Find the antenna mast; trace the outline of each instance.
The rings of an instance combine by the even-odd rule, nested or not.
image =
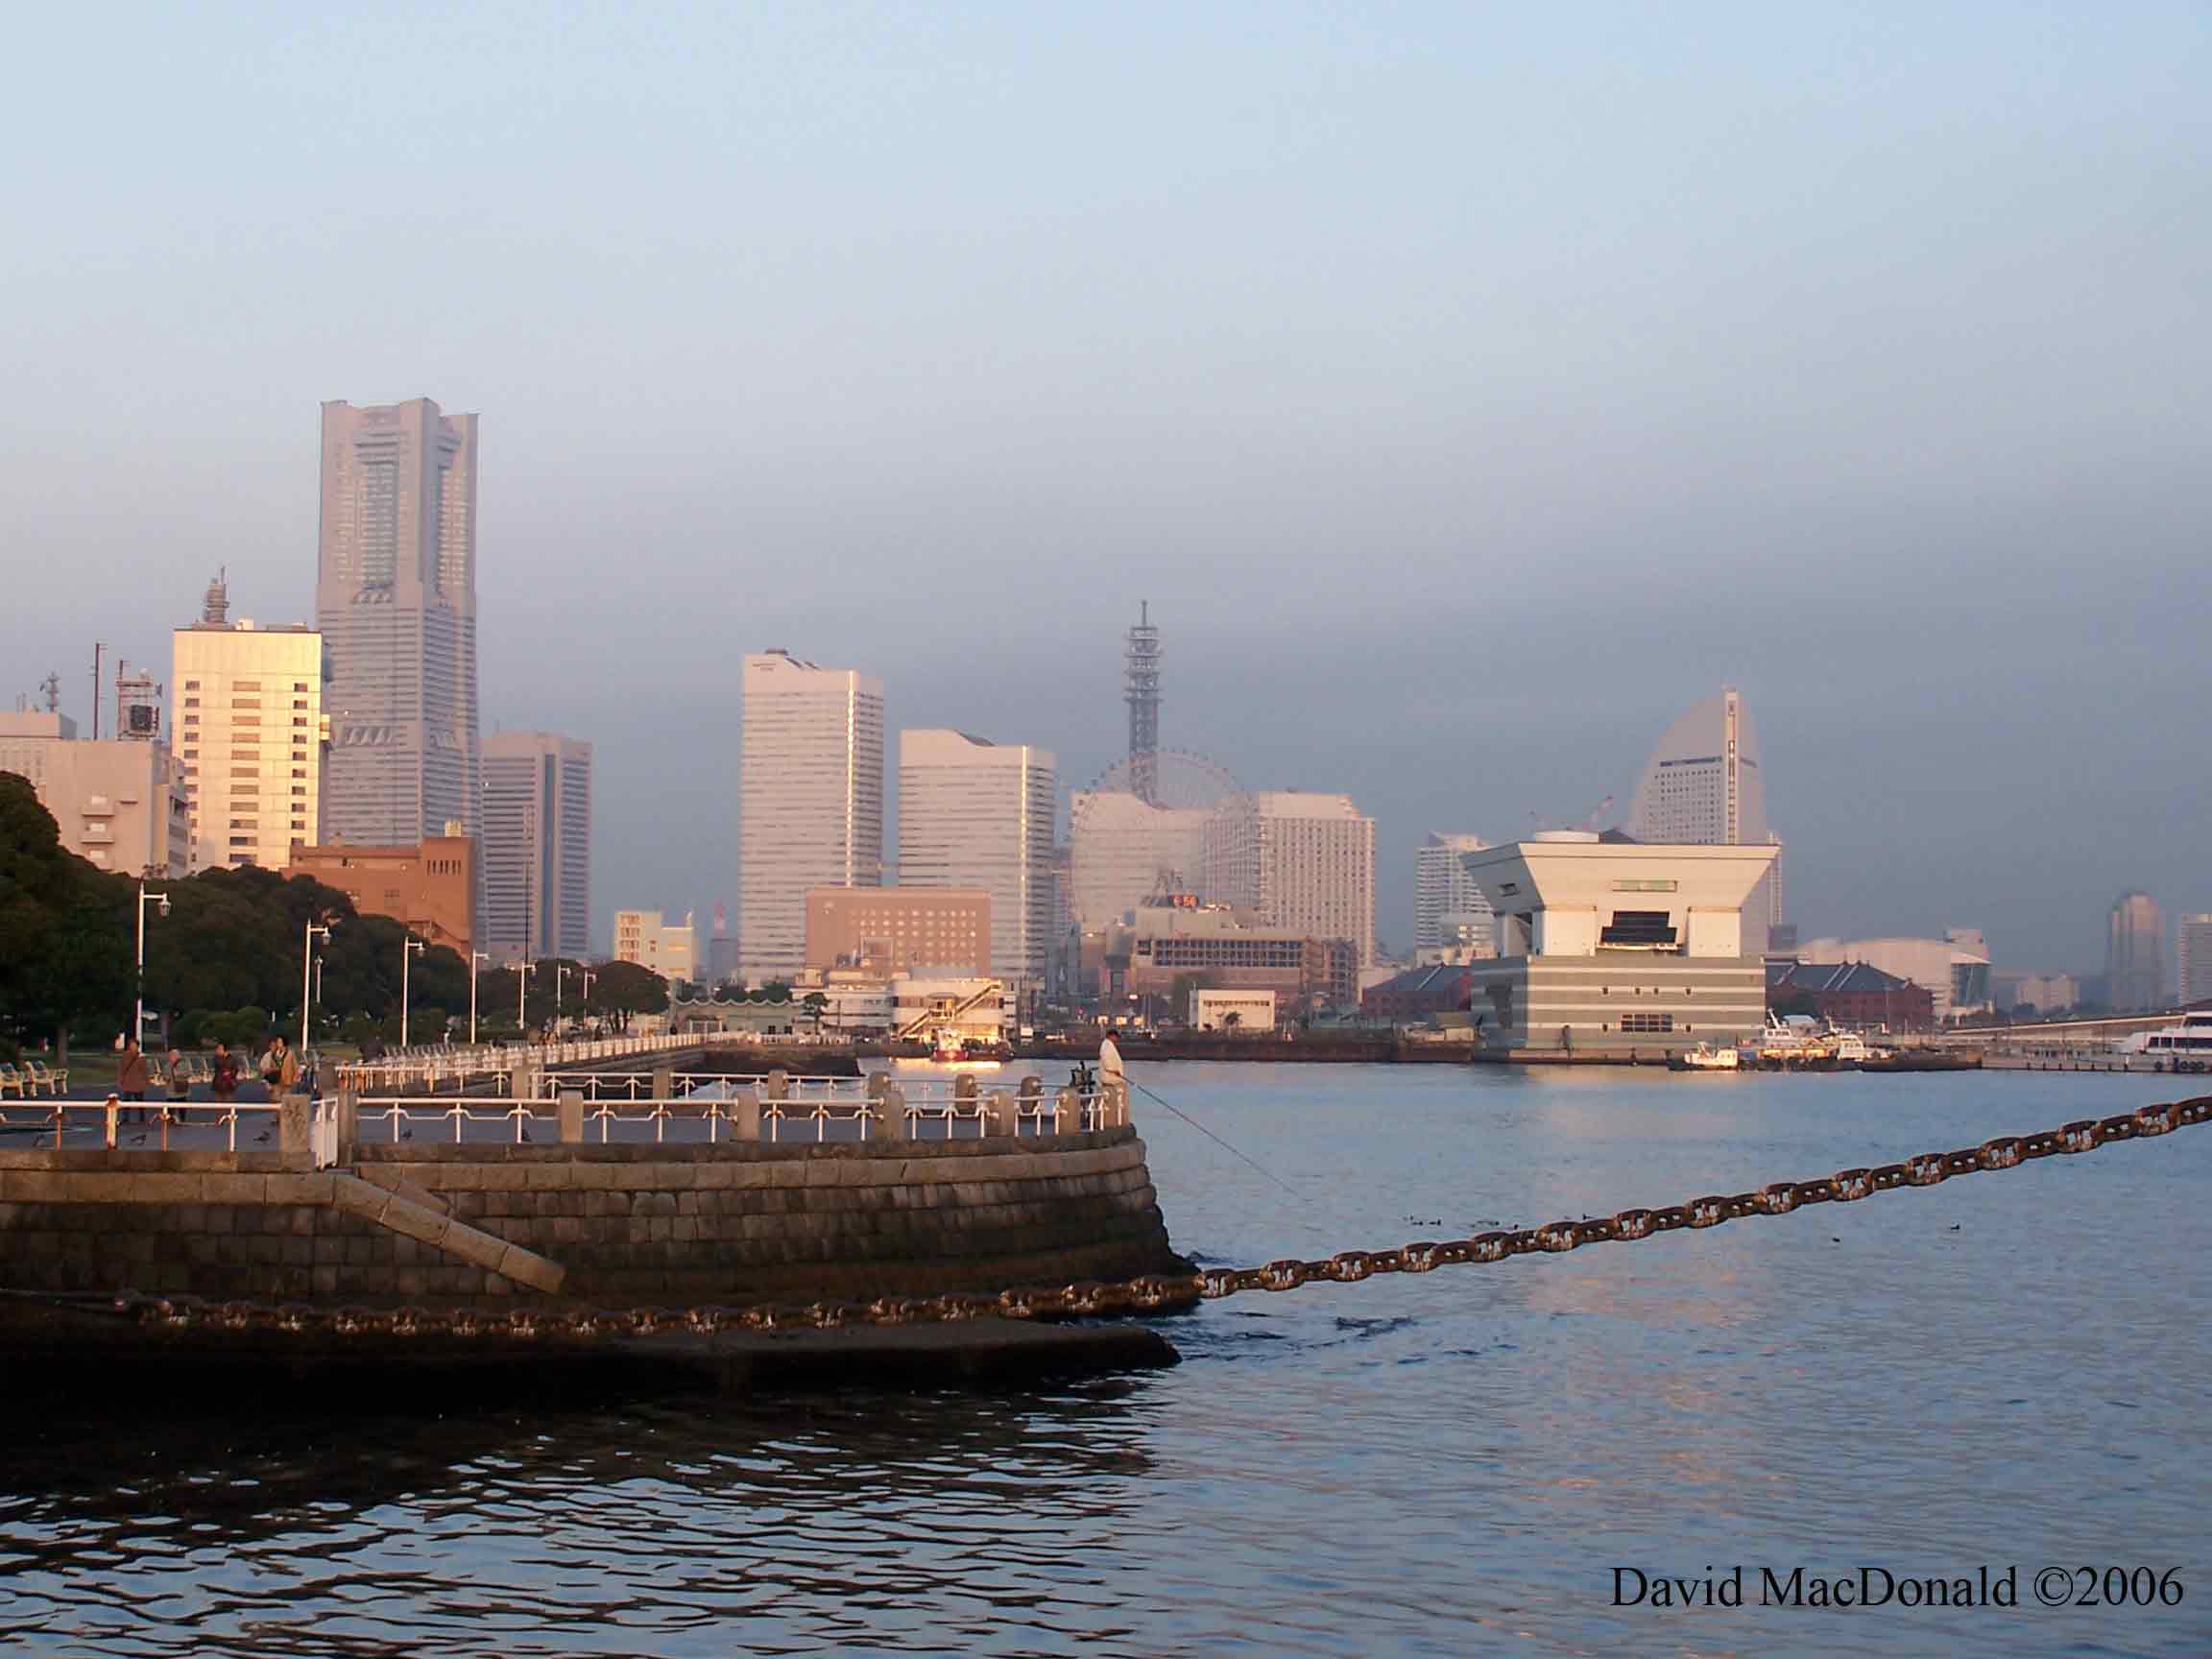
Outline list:
[[[1161,650],[1158,628],[1148,622],[1148,602],[1141,601],[1140,622],[1128,630],[1125,637],[1125,697],[1129,719],[1129,778],[1131,792],[1147,804],[1156,804],[1158,785],[1159,721]]]

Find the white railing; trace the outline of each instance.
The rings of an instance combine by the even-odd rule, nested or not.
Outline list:
[[[558,1041],[554,1043],[417,1046],[387,1053],[373,1061],[340,1062],[335,1069],[339,1086],[363,1091],[397,1092],[414,1088],[432,1093],[443,1085],[460,1086],[473,1081],[492,1080],[504,1089],[517,1070],[545,1068],[698,1048],[699,1039],[672,1034]]]
[[[66,1132],[82,1130],[97,1136],[101,1144],[111,1147],[170,1151],[172,1130],[220,1129],[224,1150],[238,1152],[240,1123],[252,1127],[253,1114],[266,1118],[266,1125],[249,1138],[248,1150],[276,1142],[281,1101],[191,1103],[173,1101],[144,1102],[61,1101],[32,1109],[0,1107],[0,1128],[29,1128],[51,1133],[53,1147],[62,1147]]]

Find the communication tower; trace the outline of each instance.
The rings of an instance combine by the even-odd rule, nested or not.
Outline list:
[[[163,686],[143,670],[132,670],[129,663],[119,660],[115,684],[116,703],[116,735],[120,738],[155,742],[160,738]]]
[[[1148,805],[1157,804],[1161,647],[1158,628],[1148,622],[1148,602],[1141,602],[1140,622],[1128,630],[1125,638],[1125,697],[1129,717],[1128,791]]]

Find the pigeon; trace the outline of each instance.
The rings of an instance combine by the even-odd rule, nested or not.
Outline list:
[[[271,1131],[265,1130],[253,1138],[258,1142],[267,1142],[271,1138]]]
[[[1950,1224],[1950,1226],[1947,1230],[1955,1232],[1961,1230],[1961,1224]]]

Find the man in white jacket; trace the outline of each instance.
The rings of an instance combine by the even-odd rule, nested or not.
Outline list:
[[[1098,1053],[1096,1078],[1101,1094],[1111,1103],[1114,1121],[1127,1122],[1128,1085],[1122,1058],[1110,1027],[1102,1034]]]

